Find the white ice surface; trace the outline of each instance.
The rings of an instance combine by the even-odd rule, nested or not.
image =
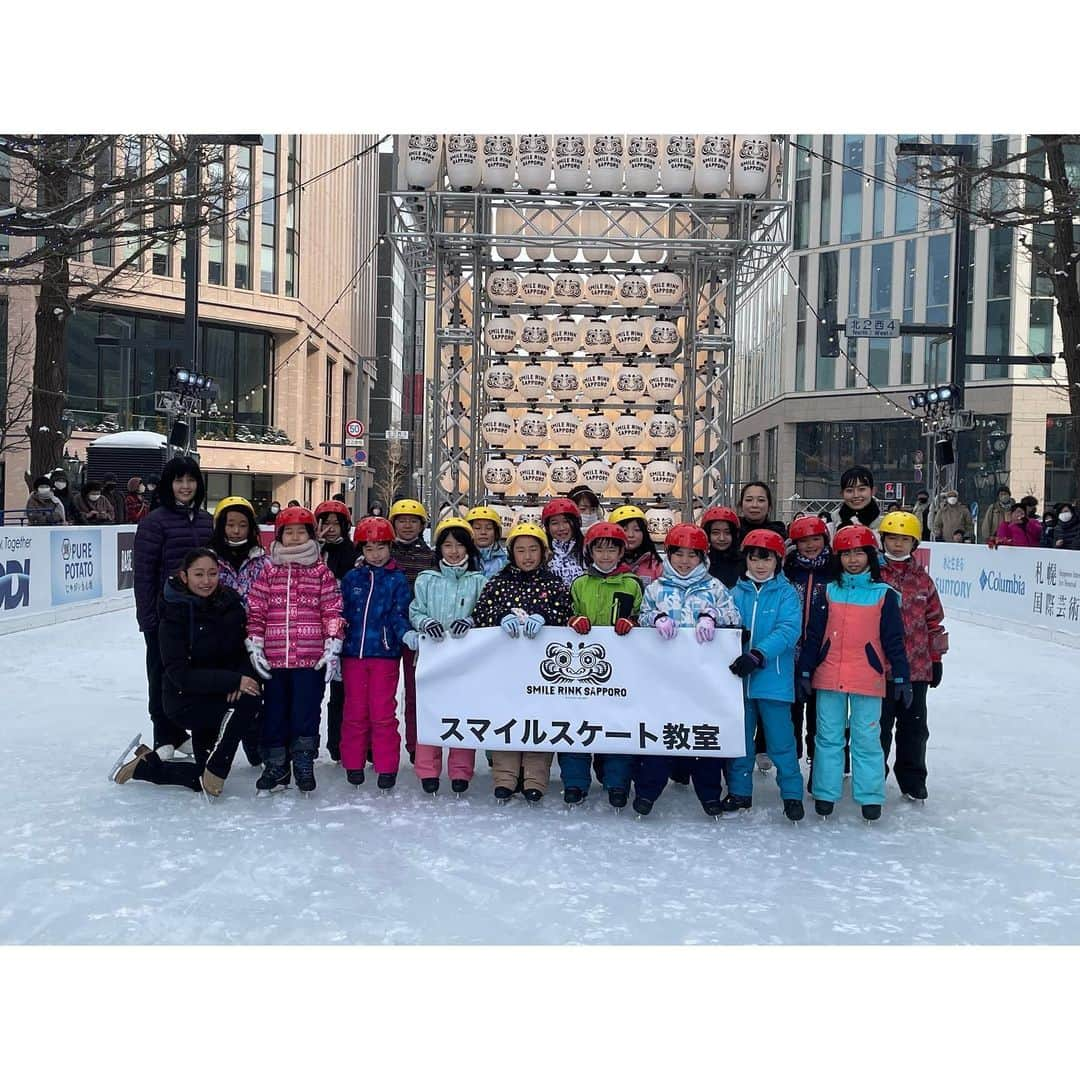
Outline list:
[[[217,804],[182,789],[106,782],[108,766],[133,733],[150,731],[144,704],[143,646],[130,610],[7,636],[0,650],[0,944],[13,943],[824,943],[1075,943],[1080,940],[1080,841],[1076,778],[1080,772],[1076,651],[953,620],[945,681],[931,696],[930,798],[924,808],[901,800],[891,778],[883,819],[866,827],[848,793],[828,824],[810,814],[798,828],[784,822],[774,778],[755,775],[755,804],[751,813],[715,823],[703,816],[691,790],[670,784],[649,819],[613,815],[595,786],[585,810],[564,812],[556,765],[549,795],[538,809],[516,799],[504,809],[492,803],[486,763],[466,799],[424,797],[405,760],[393,795],[377,795],[372,777],[357,794],[325,755],[317,765],[318,791],[308,800],[290,792],[256,800],[255,771],[240,758]]]

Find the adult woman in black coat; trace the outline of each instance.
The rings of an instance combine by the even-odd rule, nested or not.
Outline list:
[[[164,758],[146,746],[138,746],[131,761],[121,764],[112,777],[119,784],[135,778],[157,784],[181,786],[219,796],[242,738],[255,725],[261,705],[261,687],[252,670],[244,642],[247,635],[245,610],[238,593],[218,582],[218,559],[212,548],[195,548],[184,557],[179,571],[166,582],[159,604],[158,639],[163,667],[162,700],[168,720],[191,735],[194,762]]]
[[[774,509],[772,490],[767,483],[760,481],[750,481],[741,488],[736,509],[741,523],[741,531],[743,535],[754,529],[767,529],[775,532],[786,540],[787,536],[786,526],[780,521],[771,519]]]

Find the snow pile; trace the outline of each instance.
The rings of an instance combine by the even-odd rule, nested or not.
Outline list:
[[[147,737],[142,640],[128,611],[100,615],[65,629],[45,628],[10,635],[0,658],[6,705],[0,756],[10,782],[0,787],[0,944],[12,943],[805,943],[1067,943],[1080,938],[1080,837],[1072,821],[1080,747],[1075,717],[1075,653],[1061,647],[954,620],[943,686],[931,692],[930,801],[923,808],[901,800],[890,778],[883,820],[864,826],[847,793],[829,824],[811,814],[798,828],[784,822],[774,778],[756,775],[754,811],[716,823],[704,817],[691,790],[671,785],[647,820],[614,816],[595,787],[584,809],[564,812],[557,774],[541,807],[494,805],[485,763],[465,799],[424,797],[404,758],[397,791],[381,797],[372,780],[356,793],[325,755],[317,764],[318,790],[310,800],[288,793],[256,800],[254,770],[240,757],[222,797],[215,805],[185,790],[109,784],[104,775],[117,752],[137,729]]]

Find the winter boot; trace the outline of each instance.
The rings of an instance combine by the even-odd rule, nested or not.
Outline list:
[[[381,790],[388,791],[395,786],[397,774],[396,773],[379,773],[377,779],[377,787]]]
[[[654,805],[653,800],[648,799],[638,796],[633,800],[632,808],[637,815],[642,816],[647,816],[651,811]]]
[[[501,804],[507,804],[512,797],[514,793],[512,789],[505,787],[495,787],[493,794],[494,798]]]
[[[286,757],[285,747],[275,747],[264,750],[263,756],[264,760],[263,772],[256,783],[257,793],[268,794],[288,787],[291,776],[291,769]]]
[[[363,784],[365,779],[365,774],[363,769],[349,769],[346,774],[348,782],[355,786],[359,786]]]
[[[424,794],[434,795],[438,792],[440,785],[440,780],[437,778],[423,778],[421,782]]]
[[[722,800],[709,800],[702,803],[702,809],[706,815],[714,818],[722,814],[723,808]]]
[[[861,808],[862,815],[865,821],[870,822],[880,820],[882,807],[878,804],[864,804]]]
[[[452,792],[458,795],[464,794],[469,789],[469,781],[464,779],[453,779],[451,782],[451,786]]]
[[[574,787],[564,789],[564,802],[569,806],[580,804],[583,800],[585,796],[581,789]]]
[[[832,814],[835,804],[831,801],[815,799],[815,812],[823,818],[827,817]]]
[[[722,801],[720,805],[720,809],[722,813],[728,813],[752,809],[752,797],[736,795],[729,793]]]
[[[609,804],[615,809],[620,810],[626,807],[628,799],[628,794],[626,790],[622,789],[611,789],[608,793]]]
[[[784,799],[784,812],[789,821],[796,822],[803,820],[805,814],[804,806],[801,799]]]
[[[531,804],[536,804],[543,798],[544,792],[539,789],[534,788],[532,789],[526,789],[523,794],[526,801]]]
[[[301,792],[308,793],[315,790],[316,784],[314,772],[314,761],[317,750],[316,739],[309,737],[299,737],[293,743],[291,749],[293,773],[297,787]]]

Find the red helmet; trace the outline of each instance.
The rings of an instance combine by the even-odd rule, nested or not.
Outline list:
[[[869,548],[877,550],[877,540],[874,533],[868,528],[860,524],[844,526],[837,531],[833,540],[833,550],[838,553],[863,548]]]
[[[602,539],[610,539],[626,547],[627,543],[626,533],[620,525],[611,522],[599,521],[590,526],[584,537],[584,545],[587,550],[593,542]]]
[[[581,516],[579,508],[571,499],[558,497],[550,500],[543,508],[541,516],[542,521],[546,521],[556,515],[566,515],[580,520]]]
[[[786,552],[785,541],[775,531],[768,529],[755,529],[748,533],[742,541],[741,548],[744,552],[751,548],[761,548],[772,552],[782,561]]]
[[[350,509],[344,503],[336,500],[329,500],[321,503],[315,508],[314,517],[318,520],[324,515],[335,513],[341,516],[344,520],[346,530],[352,525]]]
[[[732,526],[733,532],[737,532],[740,526],[739,518],[735,511],[727,507],[711,507],[704,512],[700,522],[701,528],[707,532],[710,524],[719,521],[724,521]]]
[[[367,517],[360,520],[356,526],[353,535],[353,542],[358,545],[368,542],[393,544],[395,537],[392,525],[388,519],[381,517]]]
[[[276,515],[274,524],[279,538],[284,527],[290,525],[306,525],[313,533],[315,526],[315,518],[311,511],[304,507],[287,507]]]
[[[665,548],[680,547],[686,547],[703,553],[707,552],[709,545],[707,537],[703,529],[691,524],[686,523],[675,525],[667,534],[664,541]]]
[[[828,528],[826,522],[822,519],[814,515],[809,515],[792,522],[788,529],[788,537],[793,541],[817,536],[828,537]]]

